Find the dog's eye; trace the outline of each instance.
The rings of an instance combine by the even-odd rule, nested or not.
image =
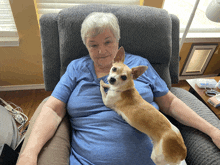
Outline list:
[[[125,81],[127,78],[128,77],[124,75],[120,77],[122,78],[121,79]]]
[[[117,68],[113,67],[112,70],[114,72],[118,71],[117,70]]]

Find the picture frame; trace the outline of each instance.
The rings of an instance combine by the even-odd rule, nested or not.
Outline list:
[[[182,70],[180,76],[188,76],[203,75],[206,68],[212,57],[215,52],[216,48],[217,48],[218,44],[192,44],[191,48],[188,55]]]

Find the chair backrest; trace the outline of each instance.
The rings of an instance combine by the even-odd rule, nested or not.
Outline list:
[[[116,15],[118,19],[121,33],[121,37],[119,45],[124,47],[126,52],[141,56],[147,58],[158,73],[165,81],[170,88],[172,83],[178,83],[179,65],[179,19],[174,15],[167,14],[167,10],[144,6],[126,6],[110,5],[94,4],[92,5],[81,5],[61,10],[58,14],[46,14],[41,17],[40,22],[40,27],[42,46],[43,66],[44,78],[46,90],[53,90],[60,78],[64,73],[68,64],[73,60],[89,54],[81,39],[80,31],[82,22],[88,14],[95,11],[98,12],[110,12]]]

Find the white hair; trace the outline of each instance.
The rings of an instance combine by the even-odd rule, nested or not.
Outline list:
[[[114,14],[110,13],[97,12],[93,12],[86,17],[82,24],[81,29],[81,37],[84,44],[86,45],[86,41],[87,37],[94,37],[103,32],[106,29],[112,30],[111,31],[118,42],[119,42],[120,36],[120,30],[117,17]]]

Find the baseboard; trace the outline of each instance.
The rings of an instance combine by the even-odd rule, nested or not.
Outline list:
[[[41,89],[45,89],[45,85],[43,84],[33,84],[29,85],[18,85],[4,86],[0,86],[0,91],[10,91],[25,90],[30,90]]]

